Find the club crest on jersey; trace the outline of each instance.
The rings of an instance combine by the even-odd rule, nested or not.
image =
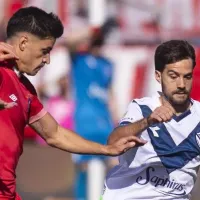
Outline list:
[[[200,147],[200,133],[197,133],[196,136],[196,140],[199,147]]]
[[[9,97],[12,101],[16,102],[18,100],[16,96],[13,94],[12,93]]]

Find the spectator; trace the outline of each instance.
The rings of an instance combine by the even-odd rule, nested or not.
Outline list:
[[[75,129],[82,137],[104,144],[106,143],[109,134],[113,128],[114,122],[117,115],[113,111],[117,111],[112,90],[113,65],[109,60],[102,55],[101,49],[104,43],[105,38],[111,26],[114,24],[112,20],[104,24],[100,29],[80,31],[67,37],[67,46],[70,52],[72,64],[71,73],[75,105],[75,113],[74,117],[75,123]],[[106,163],[108,159],[103,156],[81,155],[73,155],[73,160],[75,163],[76,167],[75,194],[76,200],[87,200],[87,170],[89,161],[95,159],[99,159]]]

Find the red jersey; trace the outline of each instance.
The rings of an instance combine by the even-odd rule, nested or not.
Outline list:
[[[15,191],[16,187],[15,178],[15,171],[19,158],[23,151],[23,147],[24,129],[27,123],[31,123],[39,119],[44,116],[46,112],[37,97],[36,92],[33,86],[29,81],[24,75],[19,75],[14,71],[12,67],[8,66],[3,66],[3,64],[0,64],[0,99],[1,99],[7,102],[16,102],[18,106],[8,109],[0,110],[0,168],[0,200],[14,200],[16,195]]]

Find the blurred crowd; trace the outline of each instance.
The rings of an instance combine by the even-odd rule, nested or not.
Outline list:
[[[91,140],[102,143],[106,143],[106,139],[111,131],[117,124],[124,111],[125,105],[132,97],[139,97],[148,94],[147,90],[150,91],[155,88],[155,84],[148,84],[149,68],[153,69],[152,64],[152,48],[161,41],[172,38],[184,38],[190,41],[196,45],[198,57],[200,57],[198,46],[199,42],[200,30],[199,16],[200,4],[199,0],[111,0],[103,1],[102,8],[98,10],[92,10],[92,0],[0,0],[0,40],[5,40],[5,27],[10,16],[18,9],[25,6],[37,6],[47,11],[52,11],[59,15],[65,27],[65,32],[62,38],[58,40],[51,54],[51,63],[42,70],[37,77],[28,77],[36,88],[39,97],[44,104],[46,108],[62,126],[80,133],[84,137]],[[116,158],[109,159],[99,156],[86,156],[72,155],[72,159],[74,163],[76,171],[75,176],[74,194],[76,200],[86,200],[87,192],[87,181],[88,163],[92,160],[99,159],[104,163],[107,169],[113,166],[118,162]],[[32,141],[36,144],[45,147],[45,143],[31,128],[27,127],[25,131],[25,136],[26,140]],[[194,88],[192,96],[196,99],[200,99],[199,91],[200,83],[197,78],[200,72],[197,67],[195,74]],[[94,19],[94,13],[102,17],[102,20]],[[125,85],[134,85],[134,89],[127,86]],[[133,59],[137,60],[137,64],[134,63]],[[124,79],[119,79],[122,75]],[[104,11],[102,15],[101,9]],[[147,88],[145,91],[143,87]],[[137,84],[141,85],[136,87]]]

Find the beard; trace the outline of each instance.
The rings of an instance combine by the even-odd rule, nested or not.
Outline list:
[[[190,100],[190,91],[188,91],[185,89],[178,89],[170,93],[168,93],[166,89],[162,83],[162,89],[163,93],[170,103],[175,106],[179,106],[183,105],[183,106],[187,104]]]
[[[174,105],[184,105],[188,103],[189,100],[190,102],[190,99],[189,94],[183,93],[185,94],[180,93],[182,94],[176,93],[174,94],[169,97],[168,97],[170,102]]]

